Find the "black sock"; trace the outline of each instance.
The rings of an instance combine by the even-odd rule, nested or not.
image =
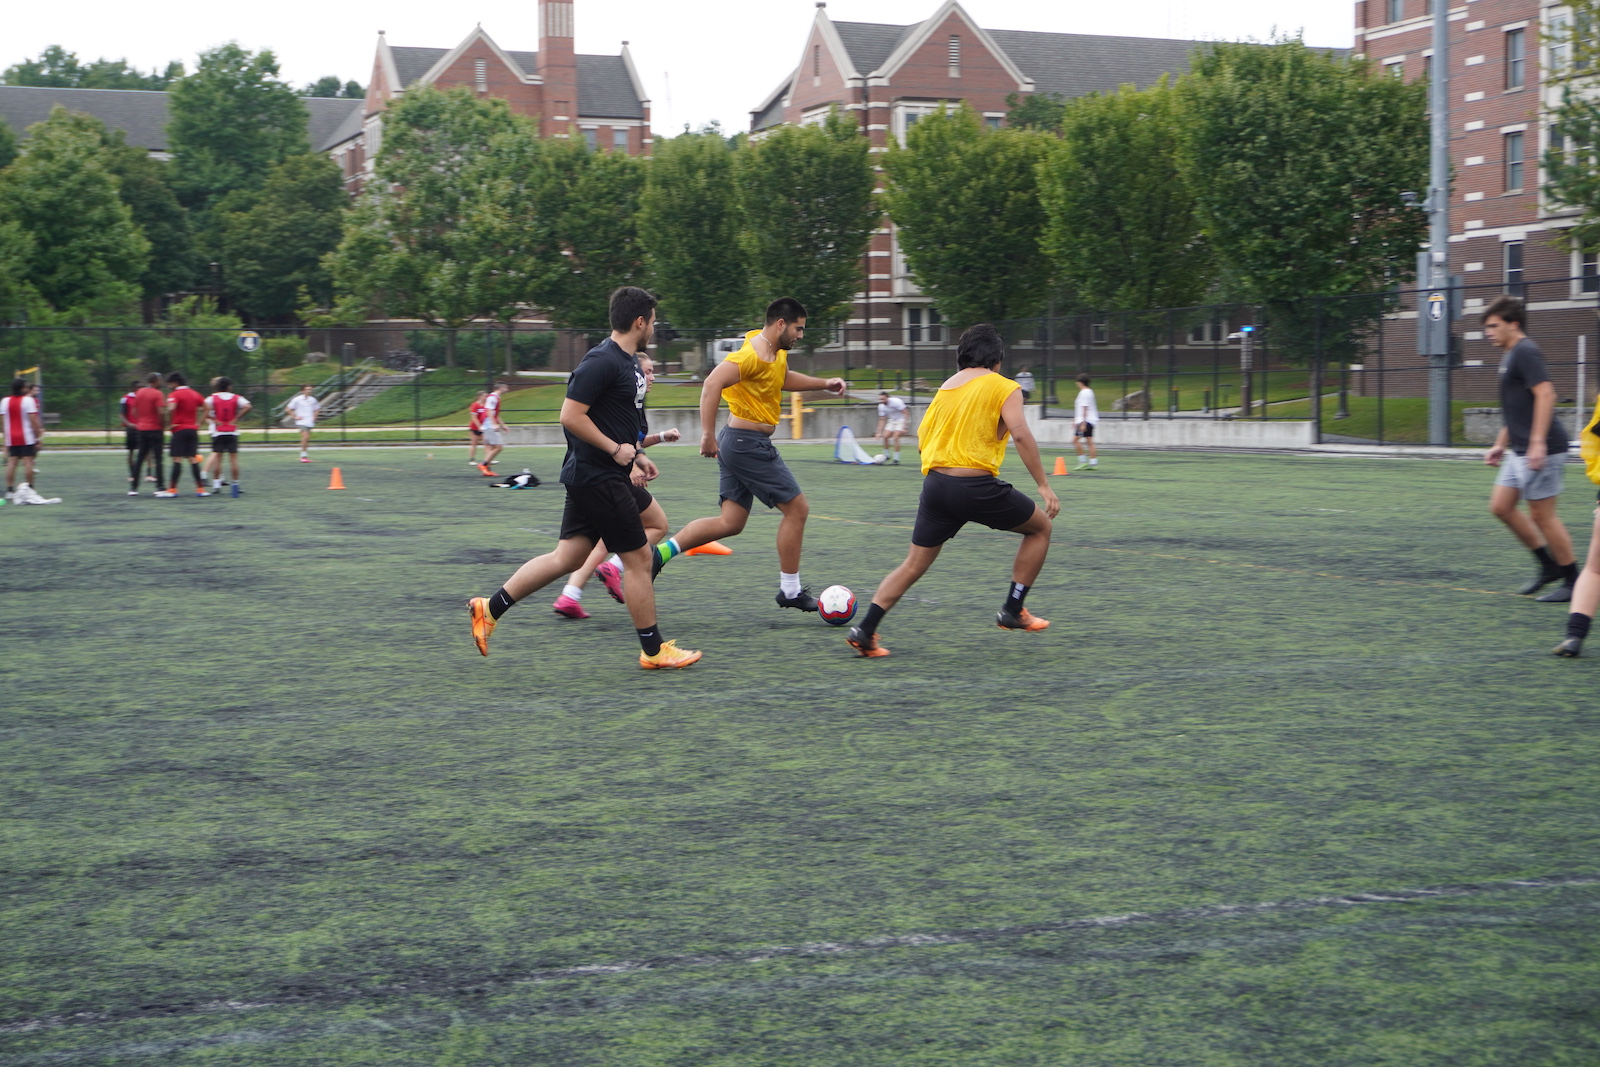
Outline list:
[[[490,597],[489,610],[492,618],[497,620],[502,616],[516,603],[503,587]]]
[[[1574,612],[1568,615],[1567,624],[1567,635],[1569,639],[1583,640],[1587,637],[1593,620],[1592,616]]]
[[[1564,565],[1558,565],[1560,570],[1563,583],[1567,585],[1575,585],[1579,575],[1579,568],[1575,562]]]
[[[644,654],[648,656],[654,656],[659,653],[663,642],[658,626],[654,624],[645,628],[637,629],[637,634]]]
[[[1030,587],[1013,581],[1003,610],[1013,615],[1020,614],[1023,609],[1023,604]]]
[[[205,485],[202,470],[200,464],[196,463],[191,463],[191,469],[197,489],[204,489]]]
[[[1546,545],[1532,550],[1544,573],[1552,575],[1559,572],[1559,566],[1549,552]]]
[[[869,603],[869,608],[859,628],[864,635],[869,637],[874,635],[888,609],[873,603]]]

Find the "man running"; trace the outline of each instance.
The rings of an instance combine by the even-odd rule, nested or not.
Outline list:
[[[6,443],[5,498],[11,499],[15,486],[14,479],[19,462],[23,467],[23,482],[33,487],[35,476],[35,457],[44,433],[39,403],[30,393],[29,382],[18,376],[11,384],[10,396],[0,403],[0,435]]]
[[[1074,448],[1079,460],[1076,470],[1097,469],[1097,452],[1094,436],[1099,419],[1096,397],[1091,387],[1091,378],[1086,372],[1077,376],[1079,387],[1074,404]],[[1084,458],[1085,444],[1089,457]]]
[[[221,489],[222,460],[225,455],[230,458],[232,482],[237,486],[240,476],[238,452],[238,423],[251,408],[250,402],[241,396],[231,392],[231,380],[225,376],[214,378],[211,383],[212,393],[204,400],[209,421],[212,444],[212,454],[209,459],[213,494]]]
[[[162,467],[162,454],[166,412],[166,398],[160,389],[161,377],[157,372],[147,375],[145,384],[135,392],[130,403],[130,416],[138,437],[138,450],[129,467],[129,496],[139,496],[138,483],[141,469],[149,462],[156,477],[158,497],[177,495],[167,492]]]
[[[637,442],[645,390],[645,379],[633,354],[647,346],[654,331],[656,298],[639,287],[623,287],[612,293],[609,306],[610,338],[590,350],[570,376],[560,417],[568,447],[560,478],[566,489],[566,502],[558,543],[553,551],[527,562],[490,597],[472,597],[468,603],[473,637],[480,654],[488,656],[488,641],[499,620],[512,605],[582,565],[597,543],[605,542],[625,560],[625,598],[641,647],[639,666],[644,669],[684,668],[700,660],[702,652],[677,648],[674,642],[663,639],[657,622],[650,565],[651,554],[630,474],[640,460]]]
[[[801,582],[799,570],[808,505],[796,481],[770,439],[781,416],[781,392],[824,389],[842,397],[847,386],[842,378],[820,379],[787,368],[787,349],[804,336],[807,314],[800,301],[786,297],[774,301],[767,307],[764,329],[747,332],[744,346],[711,371],[703,384],[700,408],[702,424],[701,455],[719,460],[721,514],[698,519],[655,547],[655,571],[679,554],[716,540],[736,536],[745,528],[754,498],[782,513],[777,535],[780,575],[778,606],[816,612],[818,604]],[[729,402],[729,419],[719,435],[715,430],[718,405],[723,397]]]
[[[1050,624],[1026,611],[1024,600],[1047,558],[1053,519],[1060,513],[1060,503],[1047,480],[1036,442],[1027,426],[1020,386],[996,372],[1005,352],[1002,337],[991,324],[978,324],[965,331],[958,342],[958,372],[941,385],[920,424],[918,439],[925,479],[907,558],[878,586],[863,622],[850,630],[847,641],[863,657],[878,658],[890,654],[877,640],[876,629],[885,615],[934,562],[944,545],[969,521],[1023,535],[1015,558],[1008,596],[996,619],[1002,629],[1039,632]],[[1043,508],[996,475],[1005,457],[1007,437],[1015,437],[1017,452],[1045,500]]]
[[[1559,579],[1559,587],[1536,598],[1540,602],[1570,602],[1579,573],[1570,536],[1557,511],[1569,441],[1566,430],[1555,413],[1556,393],[1539,348],[1526,334],[1524,301],[1504,294],[1485,308],[1482,319],[1486,338],[1504,352],[1498,371],[1503,427],[1483,460],[1500,470],[1491,496],[1490,509],[1533,554],[1539,567],[1537,575],[1517,592],[1528,596]],[[1527,516],[1517,509],[1519,499],[1527,501]]]
[[[300,463],[310,463],[308,452],[309,441],[322,405],[320,401],[314,394],[312,384],[302,384],[301,392],[292,398],[286,406],[293,418],[294,426],[300,431],[300,443],[301,453],[299,459]]]
[[[484,462],[477,466],[483,476],[494,477],[492,465],[504,447],[504,438],[505,426],[500,415],[503,397],[510,387],[504,382],[498,382],[490,393],[483,398],[482,429],[483,440],[486,446]]]
[[[880,392],[878,406],[879,421],[876,436],[882,438],[886,452],[892,449],[892,458],[890,462],[897,466],[900,462],[901,442],[906,432],[907,420],[907,403],[902,399],[885,392]]]
[[[174,372],[167,376],[167,382],[174,387],[167,398],[167,409],[171,428],[169,450],[172,463],[170,492],[175,497],[181,481],[182,466],[185,459],[190,466],[197,496],[208,497],[199,457],[198,424],[198,413],[205,406],[202,395],[187,385],[182,373]]]
[[[668,525],[664,510],[648,490],[648,484],[659,476],[659,469],[642,452],[662,441],[672,442],[681,439],[681,434],[675,427],[658,434],[648,434],[648,420],[641,406],[638,447],[641,451],[640,460],[630,477],[649,545],[653,547],[666,535]],[[602,542],[597,544],[581,568],[572,574],[552,607],[555,612],[569,618],[580,619],[591,617],[581,604],[584,586],[598,572],[610,596],[619,603],[626,603],[622,576],[623,564],[620,556],[613,554],[606,560],[607,546]],[[640,372],[644,375],[647,393],[654,383],[653,360],[646,352],[637,355]]]
[[[478,391],[468,409],[469,417],[469,465],[478,466],[477,453],[479,446],[483,443],[482,426],[484,407],[483,402],[487,395],[487,391]]]

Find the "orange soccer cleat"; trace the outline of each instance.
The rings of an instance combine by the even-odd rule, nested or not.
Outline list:
[[[655,657],[647,655],[641,650],[639,661],[640,667],[647,670],[662,669],[679,669],[687,667],[701,659],[703,654],[701,651],[680,649],[676,646],[674,641],[664,641]]]
[[[1013,614],[1003,610],[997,613],[997,625],[1003,629],[1031,632],[1043,631],[1049,627],[1050,622],[1033,615],[1024,607],[1020,612]]]
[[[860,627],[854,627],[848,632],[847,643],[863,658],[880,658],[890,656],[890,651],[879,644],[877,634],[868,635],[864,634]]]
[[[493,632],[497,623],[489,611],[489,598],[475,596],[468,601],[473,638],[481,655],[488,657],[488,639]]]

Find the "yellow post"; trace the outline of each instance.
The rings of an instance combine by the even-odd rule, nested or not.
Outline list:
[[[803,415],[807,413],[813,413],[815,408],[802,407],[801,393],[796,391],[790,393],[791,401],[789,417],[791,421],[791,438],[795,440],[803,439]]]

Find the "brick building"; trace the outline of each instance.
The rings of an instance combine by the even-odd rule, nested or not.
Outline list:
[[[583,137],[592,148],[648,155],[650,150],[650,103],[624,42],[618,55],[578,55],[574,46],[575,4],[570,0],[538,0],[538,52],[505,50],[479,25],[452,49],[392,46],[381,30],[364,106],[349,116],[324,147],[340,165],[352,194],[369,178],[381,143],[383,114],[390,101],[419,86],[466,87],[485,97],[505,99],[514,112],[539,118],[541,135],[554,138]]]
[[[821,123],[833,107],[856,115],[875,152],[886,152],[890,137],[900,139],[921,117],[965,100],[994,127],[1005,124],[1010,94],[1048,93],[1074,97],[1131,83],[1143,87],[1187,69],[1196,41],[983,29],[956,0],[947,0],[927,19],[911,26],[833,21],[820,2],[796,68],[751,112],[751,136],[757,138],[780,125]],[[939,313],[914,282],[899,251],[892,225],[887,225],[873,237],[865,280],[848,332],[851,345],[896,350],[918,342],[939,343],[947,340]]]

